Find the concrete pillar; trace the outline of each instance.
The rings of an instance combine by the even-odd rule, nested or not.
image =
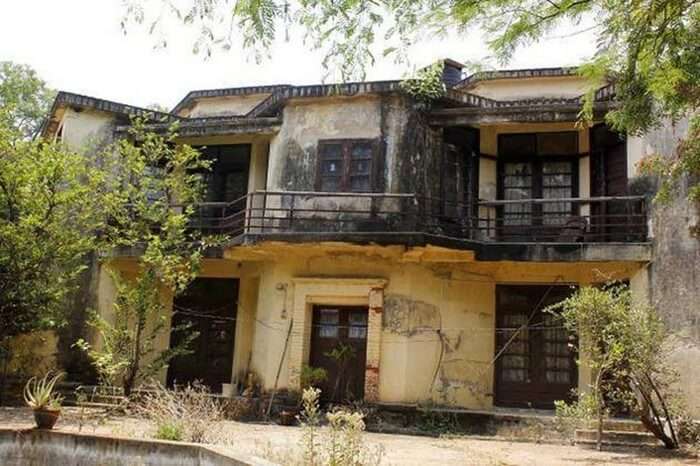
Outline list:
[[[365,383],[365,400],[369,402],[375,402],[379,400],[379,379],[381,344],[383,301],[383,288],[374,288],[369,291],[369,301],[366,358]]]

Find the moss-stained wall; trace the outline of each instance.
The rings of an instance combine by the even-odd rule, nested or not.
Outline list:
[[[654,242],[654,260],[644,280],[648,280],[649,294],[652,303],[661,315],[672,334],[671,349],[671,358],[680,375],[680,384],[686,397],[686,401],[694,416],[700,417],[700,330],[700,235],[700,207],[686,201],[688,179],[682,179],[677,183],[678,190],[668,203],[654,205],[651,230]],[[637,170],[633,163],[646,155],[657,154],[668,156],[673,155],[679,141],[687,132],[687,120],[653,130],[642,137],[631,138],[628,142],[628,160],[632,166],[629,170]]]

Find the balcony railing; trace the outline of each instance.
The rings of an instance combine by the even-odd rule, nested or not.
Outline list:
[[[425,234],[455,239],[488,242],[555,242],[560,243],[647,242],[647,216],[645,198],[641,196],[480,201],[472,205],[411,194],[301,192],[296,191],[258,191],[228,203],[200,203],[192,225],[208,233],[220,233],[235,237],[243,235],[315,236],[319,238],[337,236],[384,236],[414,234]]]

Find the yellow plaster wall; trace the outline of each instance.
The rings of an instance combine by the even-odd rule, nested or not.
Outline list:
[[[248,271],[249,267],[239,263],[220,259],[203,259],[200,277],[221,278],[241,278],[243,274],[250,278],[242,279],[238,303],[238,312],[242,312],[244,324],[236,331],[235,352],[238,352],[239,358],[234,357],[232,375],[239,371],[244,369],[247,362],[245,355],[250,353],[250,334],[245,331],[247,327],[251,310],[255,309],[256,292],[255,287],[255,272]],[[137,261],[132,258],[120,258],[100,265],[98,274],[97,309],[99,313],[104,319],[114,321],[114,304],[117,292],[112,272],[117,271],[124,279],[129,280],[134,279],[138,266]],[[166,330],[159,334],[155,342],[156,353],[169,348],[170,336],[169,331],[173,305],[173,296],[169,290],[163,289],[161,293],[161,301],[165,309],[166,325]],[[99,348],[102,343],[100,336],[94,333],[88,336],[88,340],[94,347]],[[168,369],[164,368],[156,377],[161,383],[165,383]],[[239,341],[239,333],[243,334]],[[244,292],[242,287],[246,285]]]
[[[10,357],[6,369],[8,374],[16,374],[24,376],[41,376],[50,370],[58,370],[57,357],[57,350],[58,338],[55,332],[51,331],[41,331],[28,334],[23,334],[12,337],[9,344],[10,350]]]
[[[254,246],[234,247],[225,252],[226,259],[206,259],[201,276],[240,278],[240,284],[232,381],[241,380],[248,371],[253,371],[264,388],[296,388],[300,360],[307,363],[310,350],[310,317],[313,303],[367,305],[380,310],[379,333],[368,337],[368,356],[379,369],[377,400],[387,403],[413,404],[430,400],[440,404],[485,410],[492,406],[493,357],[495,352],[495,285],[500,284],[587,284],[601,281],[601,277],[637,280],[642,264],[626,262],[571,263],[475,262],[472,253],[432,247],[406,249],[401,246],[361,246],[338,243],[290,244],[269,242]],[[113,285],[101,275],[99,306],[108,312],[113,298]],[[579,389],[585,390],[590,379],[590,372],[583,366],[579,373]],[[111,264],[126,272],[133,271],[134,261],[122,260]],[[293,317],[294,323],[286,350],[285,343]],[[372,295],[377,287],[382,293]],[[160,344],[167,347],[167,338]]]
[[[573,76],[565,77],[552,77],[521,79],[503,79],[482,81],[471,87],[464,89],[468,92],[496,100],[514,100],[545,97],[554,98],[572,98],[580,96],[586,92],[587,83],[584,77]]]
[[[89,110],[78,111],[68,108],[63,114],[62,120],[60,124],[63,128],[62,141],[71,149],[77,151],[85,151],[99,146],[107,140],[111,139],[111,132],[114,122],[114,115],[109,113]]]
[[[579,263],[473,262],[468,255],[440,254],[421,248],[406,251],[402,247],[356,246],[332,244],[296,245],[270,243],[261,246],[231,249],[228,254],[232,260],[257,260],[260,277],[252,350],[251,369],[259,376],[264,388],[272,389],[279,369],[278,388],[295,388],[295,356],[300,354],[308,362],[311,304],[318,302],[340,305],[368,303],[368,297],[355,297],[352,280],[368,281],[383,280],[383,311],[380,341],[378,400],[388,403],[415,403],[430,400],[438,403],[478,409],[490,407],[493,377],[495,290],[497,284],[535,284],[558,283],[583,284],[600,281],[601,274],[618,278],[628,278],[641,268],[641,264],[611,262]],[[584,390],[591,376],[585,367],[580,370],[579,387]],[[297,320],[293,326],[285,357],[285,341],[293,315]],[[445,350],[441,358],[441,338],[445,341]],[[293,314],[293,309],[302,309],[301,314]],[[300,298],[306,306],[298,307]]]

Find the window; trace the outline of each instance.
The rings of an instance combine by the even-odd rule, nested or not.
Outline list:
[[[317,186],[320,191],[329,192],[370,192],[377,188],[373,182],[373,173],[376,168],[377,141],[373,140],[358,139],[356,140],[336,140],[319,142],[319,162]]]
[[[572,198],[577,196],[578,154],[578,138],[576,132],[569,131],[557,133],[506,134],[499,136],[500,194],[499,198],[503,200],[552,199]],[[572,202],[550,202],[542,205],[522,204],[505,204],[502,209],[502,220],[504,226],[527,226],[536,223],[546,225],[563,225],[575,211]]]

